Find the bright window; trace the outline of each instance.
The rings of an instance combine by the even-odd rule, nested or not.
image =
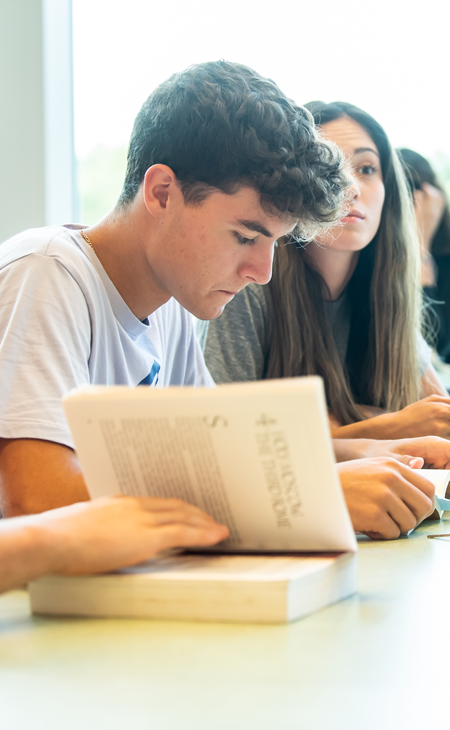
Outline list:
[[[447,4],[439,0],[379,0],[375,3],[341,0],[265,2],[261,0],[227,0],[221,4],[207,0],[171,0],[170,4],[152,0],[73,0],[74,32],[75,143],[78,163],[82,222],[91,224],[113,206],[120,191],[125,167],[126,147],[134,118],[142,103],[155,86],[174,72],[194,63],[222,58],[243,63],[274,79],[286,93],[301,104],[315,99],[349,101],[365,109],[383,124],[395,145],[409,147],[428,157],[441,173],[441,179],[450,186],[450,96],[446,88],[450,57]]]

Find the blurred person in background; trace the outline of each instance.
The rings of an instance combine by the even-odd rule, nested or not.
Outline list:
[[[400,148],[398,152],[406,170],[408,182],[413,196],[420,241],[421,263],[421,282],[429,303],[435,313],[436,331],[428,337],[429,344],[435,346],[439,355],[445,362],[450,363],[450,208],[444,192],[430,163],[421,154],[406,148]]]

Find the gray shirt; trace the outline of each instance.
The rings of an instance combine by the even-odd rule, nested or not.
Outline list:
[[[325,312],[333,334],[341,364],[344,366],[347,353],[350,332],[351,314],[351,305],[347,289],[344,289],[338,299],[325,302]]]
[[[210,322],[203,322],[198,324],[198,334],[204,350],[206,363],[215,382],[220,383],[257,380],[263,379],[270,345],[273,322],[273,313],[263,286],[251,283],[229,303],[220,317]],[[337,300],[326,303],[326,310],[335,339],[340,359],[344,365],[347,349],[350,330],[351,306],[346,290]],[[430,349],[419,334],[419,358],[421,374],[425,373],[430,363]]]
[[[262,287],[255,284],[250,284],[227,304],[223,313],[219,318],[210,322],[200,322],[196,331],[204,350],[205,360],[215,383],[259,380],[263,378],[266,360],[269,349],[270,334],[273,324],[272,312],[268,306]]]

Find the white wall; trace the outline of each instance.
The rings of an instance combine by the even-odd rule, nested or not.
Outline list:
[[[71,0],[0,0],[0,87],[2,91],[0,122],[0,241],[25,228],[73,220],[76,215],[75,200],[73,140],[72,50],[71,43]]]

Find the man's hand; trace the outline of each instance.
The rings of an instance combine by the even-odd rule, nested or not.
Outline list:
[[[174,547],[209,546],[228,537],[228,528],[217,523],[210,517],[197,508],[179,500],[156,498],[137,498],[117,496],[80,503],[39,514],[0,521],[0,551],[2,558],[0,565],[0,592],[8,590],[47,573],[71,575],[103,572],[128,566],[148,559],[163,549]]]
[[[347,505],[354,529],[373,538],[384,539],[395,539],[413,529],[434,511],[434,487],[430,481],[421,475],[419,471],[411,469],[398,461],[388,458],[374,458],[344,462],[337,467]]]
[[[228,537],[228,528],[215,522],[213,518],[194,506],[177,499],[155,498],[137,498],[117,496],[93,500],[89,503],[82,503],[36,515],[33,519],[45,536],[52,551],[52,572],[69,575],[102,572],[134,564],[148,559],[161,550],[176,547],[209,546]]]

